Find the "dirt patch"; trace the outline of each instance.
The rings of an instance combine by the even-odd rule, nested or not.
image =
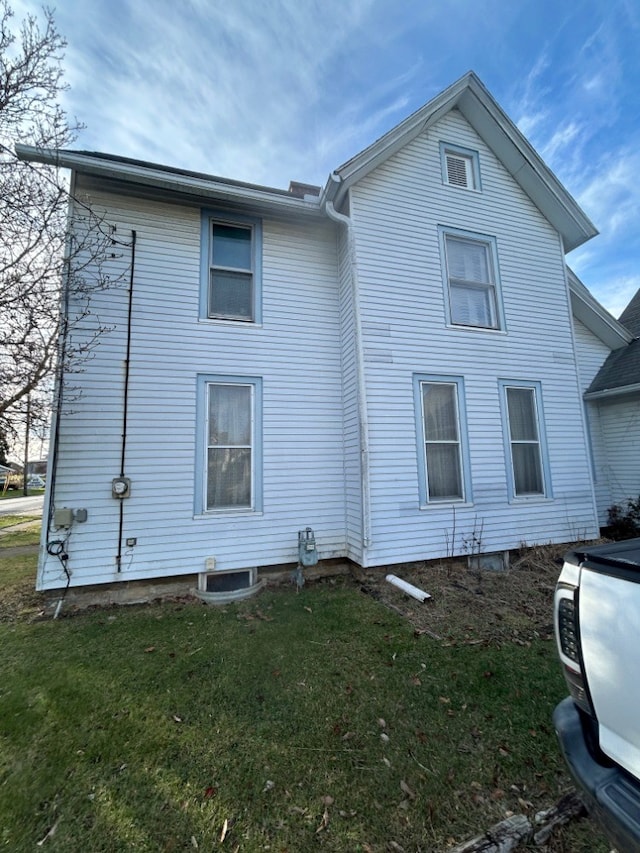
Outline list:
[[[572,546],[565,544],[535,547],[512,552],[509,567],[501,571],[486,569],[472,570],[465,559],[459,559],[394,565],[381,569],[355,569],[354,576],[363,591],[405,616],[419,633],[425,633],[452,644],[466,643],[507,642],[526,644],[537,638],[549,639],[553,638],[553,596],[564,555]],[[384,580],[387,573],[392,573],[430,594],[432,598],[421,604]]]
[[[36,592],[33,578],[15,583],[3,589],[0,598],[0,623],[4,623],[20,621],[33,621],[43,615],[46,602],[42,593]]]

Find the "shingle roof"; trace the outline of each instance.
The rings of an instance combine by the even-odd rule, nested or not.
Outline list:
[[[633,333],[635,337],[640,337],[640,288],[629,303],[620,316],[619,321],[629,329]]]
[[[639,289],[621,315],[619,320],[636,338],[624,348],[611,352],[592,382],[587,393],[601,392],[606,390],[621,389],[627,386],[640,385],[640,291]]]

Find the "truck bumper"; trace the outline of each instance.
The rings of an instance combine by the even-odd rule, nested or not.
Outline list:
[[[578,712],[571,698],[566,698],[556,708],[553,715],[553,721],[560,745],[570,772],[578,786],[588,811],[598,822],[609,839],[621,853],[632,853],[640,851],[640,782],[618,767],[606,767],[596,762],[588,750]]]

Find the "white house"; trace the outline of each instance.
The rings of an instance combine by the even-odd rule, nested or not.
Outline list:
[[[599,534],[583,394],[609,352],[631,339],[567,271],[564,254],[597,234],[593,225],[472,72],[468,74],[331,174],[324,189],[294,184],[286,191],[100,154],[76,151],[38,151],[20,145],[19,156],[71,169],[74,197],[104,214],[126,248],[118,262],[128,285],[95,294],[93,312],[108,329],[74,383],[82,392],[69,403],[63,382],[50,455],[49,506],[38,576],[39,589],[207,574],[241,573],[252,584],[261,569],[298,561],[298,530],[314,529],[319,559],[344,558],[367,567],[474,552],[502,552],[525,543],[562,542]]]
[[[640,289],[620,316],[619,323],[627,334],[624,347],[613,347],[606,360],[592,378],[585,392],[588,421],[594,449],[594,472],[600,524],[607,525],[607,508],[614,504],[621,504],[624,508],[629,498],[637,500],[640,493]]]

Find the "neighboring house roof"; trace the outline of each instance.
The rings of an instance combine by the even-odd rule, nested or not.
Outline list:
[[[323,200],[331,201],[338,207],[348,188],[370,172],[453,109],[458,109],[541,212],[562,235],[565,252],[572,250],[597,234],[597,229],[473,72],[469,72],[368,147],[341,166],[331,175],[323,194]]]
[[[636,338],[640,338],[640,288],[629,303],[620,316],[619,320]]]
[[[289,191],[235,181],[211,175],[163,166],[147,162],[93,152],[49,149],[45,150],[23,145],[16,145],[16,152],[21,159],[48,163],[111,182],[124,191],[168,193],[175,199],[208,199],[236,204],[251,204],[255,210],[286,209],[300,213],[319,214],[325,203],[332,202],[337,208],[351,186],[452,110],[458,109],[536,206],[562,236],[566,253],[599,233],[594,225],[512,122],[473,72],[469,72],[368,147],[339,167],[331,174],[319,198],[312,191],[301,198],[295,188],[306,186],[296,183]]]
[[[620,322],[635,336],[627,346],[612,352],[606,360],[591,384],[587,392],[588,397],[616,396],[629,393],[640,392],[640,289],[634,296],[627,307],[620,316]]]

